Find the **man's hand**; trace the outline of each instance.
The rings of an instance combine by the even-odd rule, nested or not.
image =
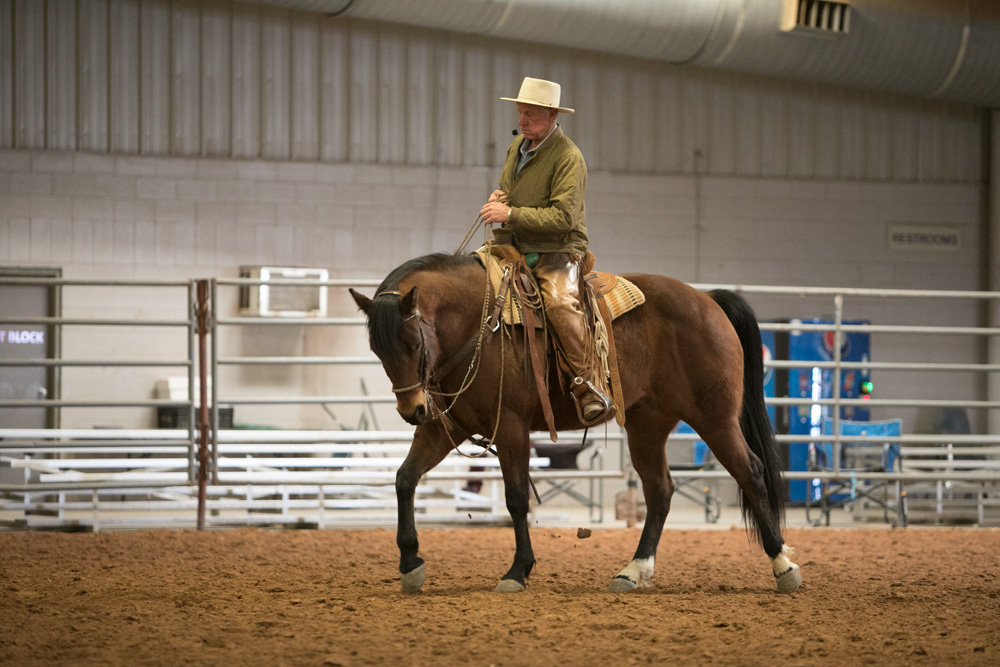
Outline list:
[[[496,202],[507,203],[508,199],[507,194],[503,191],[499,189],[495,189],[490,195],[488,199],[488,203]]]
[[[509,219],[511,208],[504,203],[497,201],[486,203],[481,209],[480,214],[485,224],[501,224],[506,223]]]

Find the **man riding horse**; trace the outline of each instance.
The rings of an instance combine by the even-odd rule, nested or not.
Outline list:
[[[551,415],[553,429],[570,429],[581,419],[599,419],[606,405],[598,394],[597,372],[590,366],[587,323],[579,299],[580,264],[587,247],[583,200],[587,168],[579,151],[554,122],[560,110],[558,84],[526,78],[516,101],[523,135],[511,143],[499,184],[480,213],[487,224],[504,224],[518,251],[542,255],[535,269],[549,320],[572,371],[578,411],[566,400],[553,401],[546,416],[544,398],[532,391],[526,350],[515,345],[508,353],[504,336],[486,337],[490,293],[480,288],[488,273],[473,255],[439,253],[409,260],[389,273],[370,298],[351,289],[351,295],[367,319],[370,346],[392,383],[399,414],[416,427],[409,452],[396,475],[399,563],[403,592],[421,591],[428,574],[416,533],[415,495],[421,479],[456,447],[455,437],[491,433],[503,475],[505,496],[515,535],[515,558],[495,589],[502,592],[523,591],[535,563],[529,528],[531,431],[543,428]],[[635,273],[622,276],[644,294],[643,306],[623,313],[614,326],[614,339],[623,343],[618,360],[623,420],[632,464],[641,481],[648,514],[632,561],[612,579],[608,589],[618,593],[651,584],[657,551],[674,490],[665,450],[670,433],[682,419],[694,428],[740,487],[741,508],[750,535],[767,554],[779,593],[795,592],[803,579],[783,538],[784,496],[780,454],[767,413],[763,389],[764,368],[759,327],[752,309],[742,296],[722,289],[704,293],[669,277]]]
[[[521,136],[514,139],[508,148],[497,191],[493,191],[479,213],[486,224],[498,224],[511,234],[513,246],[522,254],[539,253],[533,272],[541,293],[546,315],[567,363],[574,397],[583,423],[593,424],[603,416],[611,402],[601,393],[586,317],[580,302],[581,264],[588,247],[584,200],[587,181],[586,163],[579,149],[563,132],[556,119],[559,112],[574,113],[574,109],[560,107],[560,84],[525,76],[517,98],[499,98],[517,103]]]

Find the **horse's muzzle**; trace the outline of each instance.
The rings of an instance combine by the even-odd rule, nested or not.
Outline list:
[[[397,411],[404,420],[408,423],[415,426],[419,426],[427,419],[428,413],[425,393],[421,388],[417,388],[413,391],[397,395]]]
[[[423,404],[418,404],[411,412],[405,413],[397,408],[397,410],[405,421],[410,424],[415,426],[419,426],[426,420],[427,414],[427,407]]]

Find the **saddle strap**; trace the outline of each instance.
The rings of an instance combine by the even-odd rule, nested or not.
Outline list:
[[[508,291],[513,280],[513,275],[517,270],[515,264],[512,263],[505,266],[504,271],[494,304],[493,312],[487,320],[487,324],[492,323],[492,327],[488,332],[486,336],[486,343],[490,342],[494,334],[502,324],[503,310],[506,300]]]
[[[524,323],[523,331],[527,340],[537,391],[546,424],[547,424],[552,442],[557,442],[557,434],[554,424],[554,417],[545,382],[543,367],[540,362],[537,349],[534,325],[534,314],[532,308],[526,307],[521,310]]]
[[[605,298],[598,290],[594,291],[600,314],[604,322],[608,338],[608,363],[611,376],[612,400],[616,414],[616,420],[620,427],[625,425],[625,415],[623,401],[623,394],[620,379],[616,349],[612,325],[612,318]]]

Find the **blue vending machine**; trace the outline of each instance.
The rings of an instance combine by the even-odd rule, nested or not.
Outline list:
[[[832,361],[834,356],[834,333],[832,329],[827,331],[761,332],[765,362],[770,359],[808,362],[813,361]],[[806,366],[802,368],[781,369],[765,368],[765,396],[816,399],[828,399],[833,397],[833,369]],[[824,419],[833,417],[831,407],[814,404],[782,407],[768,406],[768,413],[778,434],[822,435]],[[870,371],[866,369],[841,369],[841,397],[850,399],[865,398],[871,393]],[[870,344],[869,333],[841,333],[841,361],[870,362]],[[804,471],[808,469],[810,442],[793,442],[787,446],[787,470]],[[804,503],[809,483],[804,480],[789,481],[789,501]],[[868,421],[870,417],[868,408],[846,406],[841,408],[840,418],[855,421]],[[797,320],[807,324],[833,325],[832,319]],[[865,320],[850,320],[842,324],[870,324]],[[828,461],[819,461],[825,467],[833,464]]]

